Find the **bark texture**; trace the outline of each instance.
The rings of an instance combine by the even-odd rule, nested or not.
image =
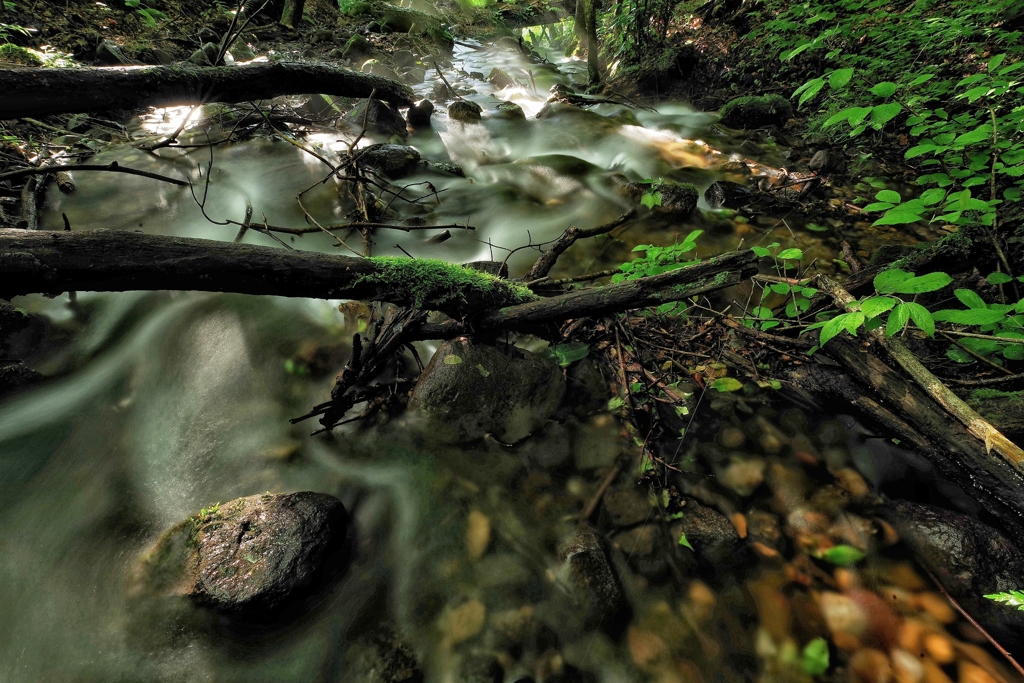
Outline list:
[[[177,106],[216,102],[232,103],[272,98],[281,95],[315,93],[366,99],[375,90],[375,97],[402,106],[411,105],[415,96],[409,87],[389,79],[328,65],[293,63],[258,63],[229,67],[200,67],[184,64],[164,66],[86,68],[67,69],[21,68],[0,70],[0,119],[159,106]]]

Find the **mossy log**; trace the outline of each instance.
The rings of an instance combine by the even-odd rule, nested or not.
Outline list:
[[[31,293],[56,294],[68,291],[188,290],[332,299],[337,298],[384,301],[444,312],[454,316],[528,302],[538,298],[523,286],[439,260],[380,257],[360,258],[193,238],[161,236],[125,231],[102,230],[75,232],[56,232],[4,229],[0,231],[0,299]]]
[[[159,106],[180,106],[214,102],[233,103],[272,98],[283,95],[314,93],[365,99],[376,91],[375,97],[402,106],[412,105],[415,96],[409,87],[389,79],[328,65],[280,62],[250,64],[228,67],[200,67],[182,64],[162,66],[82,68],[21,68],[0,70],[0,119]]]

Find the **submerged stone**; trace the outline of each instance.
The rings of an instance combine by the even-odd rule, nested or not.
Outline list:
[[[583,527],[574,533],[560,548],[559,557],[563,562],[562,577],[571,590],[573,599],[587,612],[584,618],[584,624],[614,631],[623,629],[628,622],[630,609],[609,557],[609,550],[600,536],[590,528]]]
[[[427,98],[416,103],[409,108],[407,114],[407,119],[408,125],[415,128],[426,127],[430,127],[430,118],[435,108],[433,103]]]
[[[720,119],[722,123],[733,128],[756,128],[770,125],[781,127],[793,116],[793,110],[789,100],[780,95],[774,94],[759,96],[746,96],[733,99],[720,109]]]
[[[559,405],[564,385],[564,377],[557,364],[514,346],[491,346],[475,344],[467,338],[446,341],[436,352],[421,376],[411,397],[410,408],[427,417],[433,438],[449,443],[471,441],[490,433],[501,442],[510,443],[521,440],[542,426]]]
[[[308,491],[289,494],[267,494],[241,498],[203,511],[168,530],[143,556],[136,568],[135,593],[162,596],[181,596],[221,613],[254,621],[264,621],[275,617],[288,608],[297,608],[307,599],[324,590],[349,567],[353,550],[354,528],[342,502],[327,494]]]
[[[724,180],[713,182],[705,191],[704,198],[708,205],[713,209],[725,208],[730,209],[736,209],[750,202],[753,196],[752,191],[742,184]]]
[[[449,118],[466,123],[480,122],[481,118],[482,109],[479,104],[466,100],[457,100],[447,107],[447,111]]]
[[[526,116],[521,106],[513,102],[502,102],[496,106],[496,115],[503,118],[514,119],[521,119],[525,120]]]

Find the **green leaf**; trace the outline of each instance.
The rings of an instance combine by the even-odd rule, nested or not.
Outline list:
[[[450,354],[445,356],[443,360],[443,364],[448,365],[455,365],[460,364],[464,361],[461,357],[455,354]]]
[[[933,78],[935,74],[926,74],[919,76],[909,83],[907,87],[914,87],[923,83]]]
[[[1012,590],[1007,592],[983,595],[985,598],[1011,606],[1017,607],[1020,611],[1024,611],[1024,590]]]
[[[1004,347],[1002,352],[1004,357],[1010,360],[1024,360],[1024,344],[1011,344]]]
[[[873,284],[877,292],[881,294],[892,293],[897,292],[896,288],[902,283],[914,278],[914,274],[898,269],[889,269],[879,273],[873,280]]]
[[[849,545],[836,545],[824,551],[819,551],[815,552],[815,557],[825,560],[838,566],[849,566],[855,564],[864,558],[865,554],[861,551]]]
[[[860,312],[848,312],[837,316],[822,326],[819,338],[819,346],[824,347],[827,342],[846,329],[851,335],[855,335],[858,328],[864,323],[865,315]]]
[[[715,379],[710,386],[720,392],[733,392],[741,389],[743,385],[739,380],[729,377]]]
[[[862,302],[861,306],[861,310],[867,318],[873,318],[893,308],[896,304],[896,300],[890,297],[872,297]]]
[[[965,305],[971,309],[987,309],[988,307],[984,301],[978,294],[971,290],[963,289],[954,289],[954,295]]]
[[[988,125],[983,125],[972,131],[962,134],[955,138],[951,144],[955,147],[966,146],[991,139],[992,133],[992,128]]]
[[[934,272],[922,276],[914,277],[901,281],[893,291],[896,293],[911,294],[925,293],[939,290],[951,283],[952,279],[948,274],[941,272]]]
[[[946,194],[945,190],[938,188],[932,188],[927,190],[921,195],[920,200],[924,205],[928,206],[936,204],[940,202],[945,198]]]
[[[802,259],[803,253],[801,249],[795,248],[790,248],[783,251],[778,254],[778,258],[785,260],[798,260]]]
[[[683,546],[693,551],[694,551],[693,547],[689,542],[685,534],[686,533],[681,532],[679,540],[677,545]]]
[[[647,192],[641,198],[641,205],[649,209],[653,208],[655,206],[661,206],[663,197],[662,192]]]
[[[583,359],[589,354],[589,345],[579,342],[571,342],[571,343],[555,345],[554,350],[555,356],[558,363],[561,367],[567,367],[573,363]]]
[[[885,81],[877,84],[871,88],[870,92],[875,95],[882,97],[889,97],[895,94],[898,87],[896,83],[888,81]]]
[[[915,302],[907,302],[903,305],[907,306],[908,312],[910,317],[916,325],[930,337],[934,337],[935,326],[932,314],[923,306]]]
[[[816,78],[802,86],[806,88],[800,96],[798,103],[798,107],[803,105],[807,101],[814,97],[823,87],[825,82],[823,78]]]
[[[894,204],[899,204],[902,200],[902,199],[899,193],[891,190],[882,190],[876,194],[875,198],[880,202],[886,202]]]
[[[883,225],[897,225],[913,223],[923,220],[920,212],[903,206],[898,206],[889,210],[879,219],[875,221],[872,225],[876,226]]]
[[[902,106],[897,102],[893,102],[875,106],[871,113],[870,120],[879,126],[883,125],[897,116],[902,110]]]
[[[808,230],[816,232],[823,232],[828,231],[829,227],[813,223],[807,223],[804,227]]]
[[[943,309],[935,312],[933,316],[935,321],[966,325],[984,325],[999,322],[1005,318],[1005,314],[999,311],[984,309],[958,310],[954,309]]]
[[[955,362],[960,363],[970,363],[975,361],[975,359],[957,346],[951,346],[946,352],[946,356]]]
[[[885,332],[887,337],[891,337],[900,332],[905,326],[909,320],[909,310],[906,303],[901,303],[894,308],[888,319]]]
[[[891,203],[887,202],[876,202],[864,206],[862,210],[866,212],[870,212],[885,211],[894,207],[895,205]]]
[[[1006,57],[1005,53],[994,56],[990,59],[988,63],[988,70],[990,73],[1000,66]]]
[[[845,87],[850,81],[854,72],[854,68],[850,67],[837,70],[833,72],[829,75],[829,84],[831,88],[836,89]]]
[[[852,107],[840,111],[829,118],[822,124],[822,128],[827,128],[837,124],[843,121],[847,121],[852,125],[856,125],[865,119],[874,107]]]
[[[1014,279],[1002,272],[993,272],[987,276],[986,280],[989,284],[996,285],[1003,284],[1011,282]]]
[[[824,674],[828,670],[830,663],[830,655],[827,641],[822,637],[818,637],[808,643],[803,649],[801,655],[801,667],[809,676],[816,676]]]

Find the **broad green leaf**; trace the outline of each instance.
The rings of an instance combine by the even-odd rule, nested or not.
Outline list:
[[[929,142],[925,142],[910,148],[905,154],[905,159],[912,159],[929,152],[932,152],[940,148],[933,143]]]
[[[894,308],[887,321],[885,333],[887,337],[891,337],[900,332],[905,326],[909,320],[909,310],[906,303],[901,303]]]
[[[873,284],[877,292],[881,294],[892,293],[896,292],[896,286],[913,278],[915,274],[898,269],[889,269],[879,273],[873,280]]]
[[[847,121],[852,125],[856,125],[865,119],[874,107],[852,107],[840,111],[827,119],[823,124],[822,128],[827,128],[837,124],[843,121]]]
[[[970,363],[975,361],[974,357],[964,351],[958,347],[952,345],[946,352],[946,356],[955,362],[960,363]]]
[[[854,68],[845,68],[834,71],[829,76],[829,84],[831,88],[836,89],[842,88],[848,84],[851,79],[854,72]]]
[[[849,545],[837,545],[824,551],[817,551],[814,556],[839,566],[849,566],[855,564],[864,558],[865,554],[861,551]]]
[[[909,83],[908,87],[913,87],[921,84],[933,78],[935,74],[924,74],[916,78],[910,83]]]
[[[875,106],[872,111],[870,117],[871,121],[879,126],[883,125],[897,116],[902,110],[902,105],[896,102],[893,102]]]
[[[906,302],[905,304],[908,308],[909,315],[915,324],[930,337],[934,337],[935,326],[932,314],[923,306],[915,302]]]
[[[933,317],[935,321],[966,325],[984,325],[999,322],[1005,318],[1005,314],[999,311],[984,309],[971,309],[967,310],[946,309],[935,312]]]
[[[1001,65],[1007,55],[1004,53],[995,56],[990,59],[988,63],[988,71],[991,73]]]
[[[773,292],[784,295],[788,295],[791,290],[791,285],[784,283],[775,283],[770,285],[768,289]]]
[[[902,200],[902,199],[899,193],[891,190],[882,190],[876,194],[875,198],[880,202],[886,202],[894,204],[899,204]]]
[[[962,338],[959,342],[961,345],[981,355],[987,355],[999,351],[1003,347],[1001,343],[991,339],[975,338]]]
[[[965,146],[992,139],[992,128],[988,125],[983,125],[974,130],[960,135],[953,140],[952,146]]]
[[[864,206],[862,210],[866,212],[870,212],[885,211],[894,207],[895,205],[891,203],[887,202],[876,202]]]
[[[692,546],[686,536],[682,531],[679,539],[678,544],[687,548],[692,551],[694,550]]]
[[[1024,344],[1010,344],[1005,347],[1002,352],[1004,357],[1010,360],[1024,360]]]
[[[945,190],[938,188],[930,188],[923,193],[920,198],[921,202],[925,205],[928,206],[936,204],[940,202],[945,198],[946,194]]]
[[[986,280],[989,284],[996,285],[1003,284],[1011,282],[1014,279],[1002,272],[993,272],[987,276]]]
[[[882,97],[889,97],[895,94],[898,86],[895,82],[886,81],[877,84],[871,88],[870,92],[875,95]]]
[[[902,206],[898,206],[889,210],[879,219],[872,224],[876,226],[883,225],[897,225],[913,223],[923,220],[920,212]]]
[[[724,377],[716,379],[712,382],[711,387],[721,392],[733,392],[741,389],[743,385],[739,380],[731,377]]]
[[[798,107],[803,105],[804,103],[812,98],[821,90],[824,85],[824,78],[815,78],[807,84],[807,88],[800,96],[798,103]]]
[[[873,318],[893,308],[896,304],[896,300],[890,297],[872,297],[862,302],[861,306],[861,310],[867,318]]]
[[[935,272],[924,275],[910,278],[899,283],[894,291],[897,293],[910,294],[924,293],[939,290],[951,283],[952,279],[948,274],[941,272]]]
[[[837,316],[822,326],[819,338],[819,345],[824,347],[827,342],[844,330],[848,331],[851,335],[855,335],[858,328],[864,323],[865,315],[860,312],[849,312]]]
[[[755,246],[750,249],[758,256],[761,257],[766,257],[770,255],[769,249],[759,246]]]
[[[965,305],[970,309],[987,309],[988,307],[984,301],[978,294],[971,290],[965,289],[954,289],[954,295]]]
[[[830,663],[830,655],[827,641],[822,637],[818,637],[808,643],[803,649],[801,655],[801,667],[805,673],[811,676],[818,676],[823,674],[828,670]]]
[[[663,196],[661,192],[647,192],[641,198],[641,205],[650,209],[656,206],[661,206],[662,204]]]
[[[801,249],[795,248],[790,248],[783,251],[778,254],[778,258],[785,260],[798,260],[802,259],[803,253]]]

